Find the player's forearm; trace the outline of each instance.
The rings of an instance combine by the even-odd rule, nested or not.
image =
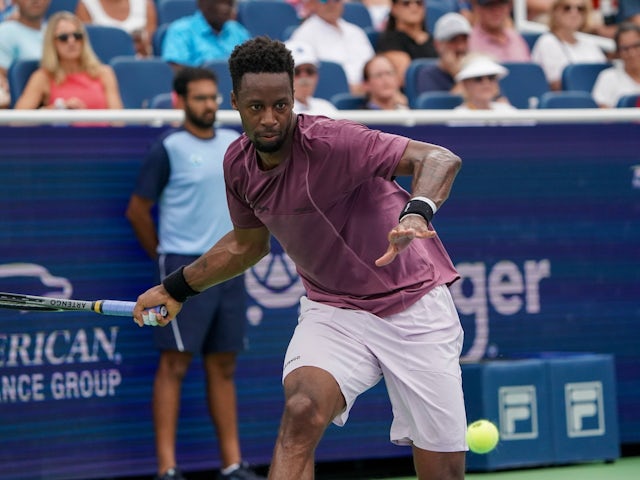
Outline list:
[[[440,146],[411,141],[408,146],[398,167],[397,174],[402,175],[412,175],[412,197],[421,196],[431,199],[439,208],[448,198],[456,176],[461,167],[461,158],[447,149]]]
[[[221,239],[216,245],[184,269],[184,277],[191,288],[199,292],[241,274],[256,263],[269,252],[269,242],[257,242],[241,243],[237,241],[234,232],[230,232]]]

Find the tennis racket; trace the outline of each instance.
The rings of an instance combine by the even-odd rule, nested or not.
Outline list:
[[[132,317],[135,302],[111,300],[101,300],[89,301],[36,296],[20,294],[0,292],[0,308],[21,310],[54,312],[67,311],[88,311],[104,315]],[[168,314],[165,305],[148,309],[164,317]],[[156,322],[145,319],[145,325],[153,326],[157,326]]]

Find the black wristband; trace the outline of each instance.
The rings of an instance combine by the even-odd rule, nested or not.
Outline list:
[[[189,286],[185,279],[183,271],[186,266],[182,266],[163,279],[162,284],[171,297],[173,297],[177,302],[183,303],[190,297],[198,294],[199,293]]]
[[[421,200],[411,199],[406,205],[402,211],[399,217],[400,222],[404,216],[411,214],[416,214],[422,216],[426,220],[427,224],[430,224],[434,214],[432,207],[426,202]]]

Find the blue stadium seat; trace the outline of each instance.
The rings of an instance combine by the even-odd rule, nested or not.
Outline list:
[[[174,108],[173,104],[173,100],[172,93],[162,93],[157,95],[152,98],[149,104],[149,109],[172,109]]]
[[[119,56],[131,56],[135,55],[135,46],[132,37],[122,29],[115,27],[89,24],[85,25],[89,38],[92,47],[99,59],[104,63],[108,64],[112,58]]]
[[[182,17],[194,14],[198,8],[196,0],[158,0],[157,5],[158,24],[169,23],[174,21]]]
[[[414,109],[453,109],[463,103],[463,98],[462,96],[443,91],[433,91],[429,92],[422,92],[417,98],[415,102]]]
[[[298,26],[300,21],[294,7],[290,4],[281,0],[247,0],[238,3],[238,21],[245,26],[252,36],[257,36],[266,35],[271,38],[283,41],[287,39],[292,25]]]
[[[316,97],[323,98],[330,101],[333,96],[339,93],[345,93],[349,92],[349,87],[346,75],[341,65],[335,62],[321,61],[319,67],[319,79],[315,94]]]
[[[442,2],[432,2],[426,1],[426,9],[425,26],[428,32],[433,33],[435,24],[439,18],[445,14],[455,10],[452,9],[452,7]]]
[[[38,60],[17,60],[10,65],[7,74],[11,99],[11,109],[13,107],[23,91],[32,73],[38,69],[40,61]]]
[[[541,66],[532,62],[505,62],[501,64],[506,67],[509,71],[508,75],[500,80],[500,88],[502,93],[515,108],[522,109],[533,108],[537,107],[541,95],[549,91],[549,86]]]
[[[344,2],[344,9],[342,18],[346,21],[359,26],[364,29],[373,28],[373,24],[371,16],[367,8],[364,4],[356,2]]]
[[[219,109],[232,110],[231,101],[232,81],[229,70],[227,60],[212,60],[203,64],[203,68],[207,68],[215,73],[218,80],[218,91],[222,97],[222,101],[219,105]]]
[[[377,31],[374,27],[370,27],[370,28],[365,29],[365,32],[374,50],[377,50],[377,45],[379,37],[381,32]]]
[[[364,95],[360,95],[352,94],[347,92],[343,92],[332,96],[331,101],[337,109],[342,110],[356,110],[365,108],[366,104],[366,98]]]
[[[160,58],[151,58],[139,59],[129,56],[120,56],[112,59],[110,63],[116,75],[124,108],[131,109],[148,108],[152,98],[161,93],[168,93],[172,91],[173,76],[174,76],[172,68]]]
[[[415,108],[415,102],[422,91],[419,84],[419,78],[421,70],[428,66],[432,65],[439,60],[436,58],[421,58],[412,60],[405,73],[405,77],[404,92],[409,102],[410,108]]]
[[[164,24],[160,24],[157,28],[153,35],[152,41],[152,45],[153,51],[155,56],[162,56],[162,43],[167,32],[167,30],[170,24],[166,23]]]
[[[627,95],[620,97],[617,103],[616,108],[634,108],[639,106],[640,94],[633,94],[631,95]]]
[[[51,0],[48,8],[45,14],[45,17],[48,18],[55,13],[62,11],[68,11],[74,14],[79,0]]]
[[[600,72],[605,69],[611,67],[611,63],[603,62],[601,63],[576,63],[567,65],[562,72],[562,77],[561,81],[562,85],[562,90],[579,90],[589,92],[591,92],[594,84]]]
[[[540,98],[538,108],[543,109],[581,108],[598,108],[598,105],[592,97],[590,93],[582,91],[551,91],[543,94]]]
[[[533,48],[535,44],[538,39],[542,34],[542,32],[520,32],[523,38],[524,38],[528,45],[530,50],[533,50]]]

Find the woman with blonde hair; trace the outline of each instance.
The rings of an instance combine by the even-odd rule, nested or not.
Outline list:
[[[577,32],[589,30],[589,20],[591,12],[591,0],[555,0],[551,8],[549,25],[550,31],[542,35],[536,42],[532,51],[532,60],[540,65],[543,69],[551,90],[561,90],[562,72],[567,65],[574,63],[597,63],[607,61],[606,56],[596,43],[586,38],[578,36]]]
[[[63,109],[119,109],[123,108],[115,75],[110,66],[101,63],[91,47],[84,24],[72,13],[63,11],[55,14],[50,18],[44,35],[43,50],[40,67],[32,74],[22,94],[15,105],[16,109],[56,108]]]

